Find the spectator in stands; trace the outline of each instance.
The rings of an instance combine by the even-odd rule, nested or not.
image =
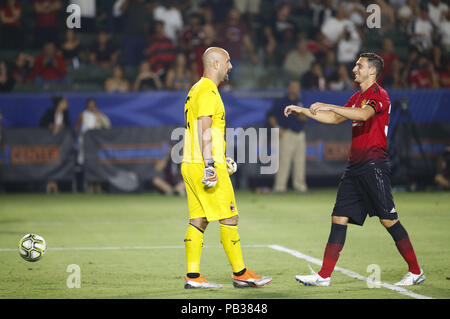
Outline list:
[[[337,43],[337,61],[338,63],[346,65],[350,71],[354,66],[354,62],[358,59],[357,57],[360,52],[361,46],[361,39],[359,34],[356,29],[346,26]]]
[[[187,61],[186,57],[184,53],[181,52],[176,55],[175,61],[173,65],[167,73],[166,80],[166,88],[173,90],[189,90],[193,83],[193,76],[191,70],[187,66]]]
[[[424,53],[428,53],[432,49],[433,39],[433,25],[429,18],[429,15],[427,9],[423,8],[420,11],[420,15],[414,20],[412,28],[412,32],[410,40],[412,45],[416,47],[420,52]]]
[[[30,81],[32,76],[32,73],[34,65],[34,57],[25,53],[19,52],[16,57],[14,63],[11,67],[11,75],[15,83],[26,83]]]
[[[352,21],[359,28],[364,26],[366,22],[366,18],[367,14],[366,9],[362,3],[358,0],[348,0],[341,3],[344,8],[350,21]]]
[[[67,76],[66,64],[63,57],[61,53],[57,52],[55,44],[51,42],[49,42],[44,45],[42,54],[36,57],[34,64],[33,70],[32,77],[37,84],[57,83],[62,84],[68,84],[69,80]]]
[[[204,0],[203,4],[201,5],[203,13],[207,15],[206,23],[214,23],[221,24],[226,20],[228,12],[233,6],[233,0]]]
[[[157,73],[160,78],[164,80],[167,71],[171,64],[175,58],[175,46],[173,42],[165,35],[164,30],[164,22],[160,21],[155,21],[153,29],[154,30],[148,41],[148,45],[145,51],[145,56],[150,66],[151,70],[155,73]]]
[[[127,0],[115,0],[113,6],[112,10],[111,23],[112,33],[115,34],[122,33],[124,28],[124,20],[123,3]]]
[[[192,72],[196,79],[193,81],[196,81],[202,77],[203,73],[203,66],[202,57],[205,50],[209,47],[219,46],[219,44],[216,40],[216,32],[212,24],[205,24],[202,28],[201,36],[202,42],[201,44],[194,48],[195,56],[195,62],[191,66]]]
[[[332,50],[328,50],[326,54],[325,59],[323,66],[323,73],[325,78],[328,79],[332,76],[337,73],[337,68],[336,55],[334,51]]]
[[[323,74],[322,68],[320,62],[315,61],[317,62],[314,62],[310,70],[303,75],[301,83],[302,84],[302,88],[307,89],[314,89],[325,90],[326,86],[326,80]]]
[[[68,107],[68,103],[65,97],[60,96],[56,96],[52,98],[53,106],[46,111],[40,120],[39,125],[42,128],[49,129],[53,135],[57,135],[61,130],[70,128],[70,124]],[[57,182],[53,181],[48,181],[46,187],[46,193],[58,193],[59,191]]]
[[[285,42],[285,35],[296,34],[298,33],[297,25],[292,21],[291,16],[291,7],[287,4],[282,4],[276,11],[275,17],[274,17],[269,21],[267,21],[263,29],[265,38],[265,44],[266,64],[281,64],[285,57],[279,50],[279,45]]]
[[[165,22],[164,23],[163,33],[174,43],[176,43],[183,27],[183,20],[181,12],[174,6],[173,0],[163,0],[158,2],[161,3],[155,7],[153,12],[153,16],[154,20],[161,21]]]
[[[228,18],[218,29],[218,39],[220,46],[225,49],[233,60],[233,71],[230,75],[230,82],[233,83],[239,78],[239,67],[243,59],[243,49],[244,47],[253,64],[258,64],[258,58],[256,54],[254,46],[251,39],[246,24],[241,19],[240,12],[236,9],[233,8],[229,10]]]
[[[188,16],[187,24],[182,31],[180,36],[178,40],[178,46],[188,55],[188,59],[189,63],[193,63],[195,60],[195,47],[201,44],[202,40],[202,27],[201,23],[202,21],[201,16],[197,13],[193,13]]]
[[[80,41],[76,35],[74,29],[67,29],[65,34],[65,38],[61,46],[61,51],[67,65],[72,65],[75,69],[80,66],[81,62],[85,60],[85,58]]]
[[[404,3],[400,5],[396,12],[396,16],[398,21],[398,25],[399,29],[402,33],[406,35],[411,33],[413,31],[409,30],[412,28],[411,23],[414,17],[416,11],[418,12],[419,8],[418,10],[417,4],[415,0],[407,0],[407,3]]]
[[[120,9],[123,13],[124,34],[123,55],[124,64],[128,66],[137,66],[143,59],[143,55],[145,48],[149,27],[152,20],[150,12],[145,0],[125,0]]]
[[[439,157],[437,161],[436,170],[436,174],[434,178],[435,183],[439,186],[445,189],[450,189],[450,146],[445,146],[443,152]]]
[[[323,1],[319,0],[314,0],[316,1],[311,1],[310,5],[312,12],[312,19],[314,28],[318,28],[329,18],[335,15],[335,9],[333,5],[333,0],[327,0]]]
[[[349,75],[348,68],[346,65],[342,64],[341,63],[338,67],[337,71],[329,78],[328,83],[328,88],[335,91],[340,90],[348,90],[352,88],[353,88],[353,82]]]
[[[58,43],[59,37],[59,26],[58,22],[59,18],[59,14],[63,6],[61,0],[33,0],[33,2],[35,13],[35,43],[36,47],[42,47],[42,45],[48,42]]]
[[[11,92],[14,86],[14,80],[12,76],[11,77],[11,72],[8,65],[5,61],[0,61],[0,93]]]
[[[437,31],[439,38],[439,46],[442,50],[444,55],[448,56],[449,54],[450,56],[450,10],[447,10],[445,14],[442,14],[441,18]]]
[[[77,161],[82,167],[84,163],[84,159],[83,138],[85,133],[89,130],[109,129],[111,127],[111,123],[108,117],[101,111],[97,107],[97,103],[95,99],[89,98],[86,103],[86,107],[84,111],[80,114],[75,124],[74,129],[78,137],[78,147],[79,145]],[[88,182],[88,193],[102,193],[102,186],[100,182]]]
[[[407,87],[407,85],[403,83],[402,72],[403,63],[399,60],[401,59],[397,59],[392,61],[392,74],[390,78],[389,77],[385,78],[383,85],[384,86],[390,88],[402,88]]]
[[[1,47],[4,49],[19,49],[23,47],[23,43],[24,37],[22,26],[22,5],[18,1],[14,0],[7,0],[5,4],[0,6],[1,32]]]
[[[398,60],[399,56],[395,53],[394,49],[394,45],[392,39],[388,38],[384,38],[382,42],[382,51],[378,55],[383,59],[384,65],[383,71],[378,79],[378,84],[385,86],[385,80],[388,84],[387,86],[389,87],[393,80],[393,67],[392,65],[394,60]]]
[[[307,191],[306,176],[306,137],[304,128],[307,118],[302,115],[298,117],[286,118],[283,113],[285,106],[293,104],[298,105],[303,105],[300,100],[301,90],[299,81],[291,81],[288,86],[287,95],[280,99],[275,100],[267,114],[268,122],[272,128],[279,128],[280,144],[280,148],[279,169],[275,177],[274,187],[273,188],[274,192],[285,192],[290,174],[292,171],[293,186],[296,191],[302,193]]]
[[[138,74],[134,83],[133,87],[134,91],[139,92],[153,90],[159,90],[163,88],[163,84],[158,75],[151,71],[148,61],[143,61],[140,65]]]
[[[417,68],[412,69],[409,79],[412,88],[434,88],[439,87],[439,83],[438,76],[436,72],[432,63],[425,57],[422,55],[419,59]]]
[[[307,41],[304,39],[300,39],[295,50],[291,50],[286,57],[283,63],[283,69],[291,78],[296,80],[301,81],[303,75],[308,71],[309,71],[315,59],[314,55],[308,50],[307,45]]]
[[[329,46],[325,37],[319,29],[318,31],[314,32],[313,37],[309,39],[307,39],[308,46],[308,50],[312,53],[313,53],[316,59],[321,61],[325,60],[328,53],[329,52],[333,50],[329,47]]]
[[[255,20],[257,17],[260,11],[260,6],[261,0],[234,0],[233,2],[234,6],[239,12],[241,15],[245,15],[248,19],[250,22]]]
[[[390,30],[395,27],[396,22],[395,15],[395,9],[388,3],[384,0],[376,0],[375,3],[380,7],[381,19],[380,23],[381,31],[382,32],[386,32]]]
[[[331,17],[324,21],[324,22],[321,26],[321,31],[325,38],[329,46],[332,47],[336,46],[341,36],[344,32],[346,28],[350,28],[347,30],[354,30],[355,28],[354,23],[348,19],[345,11],[343,7],[339,6],[336,11],[336,15]]]
[[[81,25],[80,32],[95,32],[96,30],[97,3],[97,1],[89,0],[70,0],[70,3],[78,5],[80,8],[81,21]]]
[[[122,93],[129,92],[131,88],[131,86],[129,82],[125,77],[124,75],[124,71],[122,67],[118,65],[116,65],[113,69],[113,74],[111,78],[106,79],[104,86],[105,87],[105,91],[111,93]]]
[[[437,0],[430,0],[427,5],[428,13],[429,13],[429,17],[435,28],[439,28],[441,21],[442,16],[446,16],[449,10],[449,8],[448,4],[444,3],[443,1]]]
[[[170,145],[168,151],[166,155],[163,159],[157,161],[155,165],[155,170],[157,175],[153,178],[152,183],[156,187],[166,195],[172,195],[176,193],[180,196],[186,196],[185,184],[181,175],[181,165],[173,162],[170,155],[172,150],[173,145]]]
[[[95,66],[103,69],[107,69],[112,67],[117,64],[118,57],[118,53],[108,33],[104,31],[100,31],[97,36],[97,39],[90,49],[89,58],[91,64]]]

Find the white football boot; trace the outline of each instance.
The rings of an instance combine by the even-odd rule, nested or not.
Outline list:
[[[221,286],[223,285],[210,282],[207,281],[204,277],[200,275],[198,278],[190,278],[186,276],[185,279],[185,283],[184,288],[187,289],[204,288],[208,288],[219,289],[223,287]]]
[[[296,275],[295,277],[297,281],[307,286],[330,286],[331,282],[331,278],[330,277],[326,278],[322,278],[319,274],[314,271],[310,265],[308,265],[311,271],[311,275]]]
[[[402,279],[402,280],[394,284],[397,286],[407,286],[418,285],[424,282],[426,277],[425,278],[424,272],[421,268],[420,270],[420,274],[414,274],[410,272],[407,273]]]

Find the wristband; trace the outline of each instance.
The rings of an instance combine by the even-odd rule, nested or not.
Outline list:
[[[205,166],[206,167],[214,167],[214,159],[212,158],[208,158],[210,159],[206,159],[204,160]]]

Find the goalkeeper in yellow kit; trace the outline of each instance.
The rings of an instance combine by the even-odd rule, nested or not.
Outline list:
[[[230,158],[225,158],[225,109],[218,90],[218,85],[222,82],[228,80],[228,74],[232,68],[228,52],[222,48],[210,47],[203,53],[203,62],[204,70],[203,77],[192,87],[187,96],[184,110],[185,120],[184,154],[181,169],[186,188],[189,212],[189,223],[184,242],[185,246],[187,265],[187,273],[185,279],[185,288],[221,288],[221,285],[209,282],[200,275],[200,262],[204,231],[210,221],[218,220],[220,224],[220,230],[221,242],[232,268],[233,274],[233,283],[235,287],[257,287],[262,286],[270,282],[272,278],[258,276],[246,268],[243,260],[237,226],[238,222],[238,211],[235,200],[233,188],[229,176],[236,171],[237,167],[235,162]]]

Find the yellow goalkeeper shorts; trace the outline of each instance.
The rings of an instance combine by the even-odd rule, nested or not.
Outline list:
[[[213,187],[205,187],[201,181],[204,177],[204,165],[195,163],[182,163],[181,167],[181,171],[185,184],[188,203],[189,215],[189,219],[205,218],[209,221],[219,220],[229,218],[238,214],[238,210],[236,204],[233,187],[226,168],[216,168],[217,176],[217,184]]]

